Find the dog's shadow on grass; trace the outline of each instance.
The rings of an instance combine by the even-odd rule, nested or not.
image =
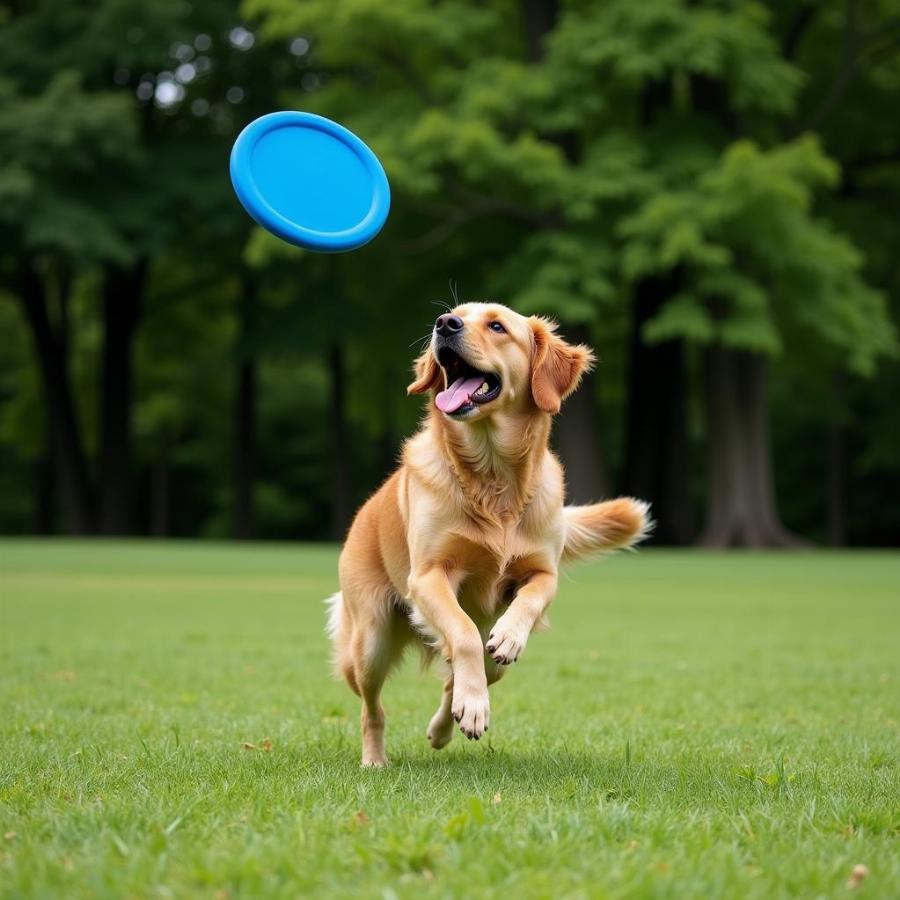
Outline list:
[[[663,783],[674,775],[675,770],[661,771],[655,766],[648,773],[646,765],[638,765],[621,754],[613,756],[586,748],[565,748],[553,747],[542,751],[530,749],[490,749],[484,753],[472,753],[465,750],[396,754],[388,768],[381,771],[398,780],[411,777],[418,781],[441,781],[470,785],[474,792],[490,788],[524,794],[573,796],[586,792],[598,793],[609,799],[623,799],[633,795],[636,785],[649,779]]]
[[[558,742],[542,748],[520,744],[499,748],[483,741],[480,746],[467,746],[461,739],[442,751],[434,751],[423,742],[421,747],[400,744],[388,750],[390,762],[386,767],[369,769],[360,767],[356,737],[342,731],[333,735],[330,741],[312,740],[292,748],[277,769],[284,765],[289,771],[326,772],[346,784],[390,784],[393,788],[431,791],[437,787],[475,795],[499,792],[524,797],[541,796],[559,799],[593,796],[612,801],[627,801],[647,792],[667,791],[679,783],[679,765],[632,756],[628,745],[616,753],[583,746],[572,747]]]

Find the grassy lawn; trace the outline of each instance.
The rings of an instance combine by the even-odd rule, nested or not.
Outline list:
[[[523,659],[492,692],[492,729],[478,744],[457,737],[441,754],[430,750],[423,735],[441,689],[433,674],[420,675],[412,658],[386,688],[389,769],[365,772],[358,767],[357,702],[345,685],[330,680],[321,600],[336,588],[336,550],[326,547],[0,541],[0,895],[59,897],[480,897],[897,897],[900,890],[900,554],[708,554],[649,551],[575,569],[553,607],[553,631],[534,636]],[[862,862],[870,873],[855,891],[846,886],[852,867]]]

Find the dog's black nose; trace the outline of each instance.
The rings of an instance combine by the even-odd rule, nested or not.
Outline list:
[[[435,330],[440,336],[448,337],[462,330],[464,326],[463,320],[459,316],[452,314],[443,314],[436,319]]]

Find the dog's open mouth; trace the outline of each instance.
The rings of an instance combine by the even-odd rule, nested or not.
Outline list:
[[[462,415],[474,409],[476,405],[486,403],[496,398],[502,389],[500,379],[493,373],[482,372],[473,367],[449,347],[442,347],[438,352],[438,360],[445,373],[447,388],[436,395],[436,405],[443,412],[450,415]]]

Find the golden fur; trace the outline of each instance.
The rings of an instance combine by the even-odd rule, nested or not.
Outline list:
[[[420,431],[405,443],[400,466],[358,512],[350,529],[339,563],[341,591],[331,599],[329,630],[334,643],[336,668],[362,700],[362,765],[384,765],[384,715],[379,696],[385,679],[407,645],[415,641],[450,664],[441,703],[428,728],[428,741],[438,750],[452,738],[454,719],[469,738],[478,739],[490,726],[488,685],[501,677],[507,665],[517,660],[556,592],[559,562],[632,545],[648,530],[647,505],[627,497],[582,507],[564,507],[563,469],[548,448],[551,419],[594,361],[588,347],[566,344],[544,318],[526,318],[501,305],[469,303],[452,310],[464,323],[457,346],[462,357],[476,369],[499,376],[501,395],[458,418],[437,409],[433,395],[448,385],[436,357],[437,337],[417,361],[409,393],[430,393],[427,417]],[[497,320],[506,330],[499,334],[488,326]]]

